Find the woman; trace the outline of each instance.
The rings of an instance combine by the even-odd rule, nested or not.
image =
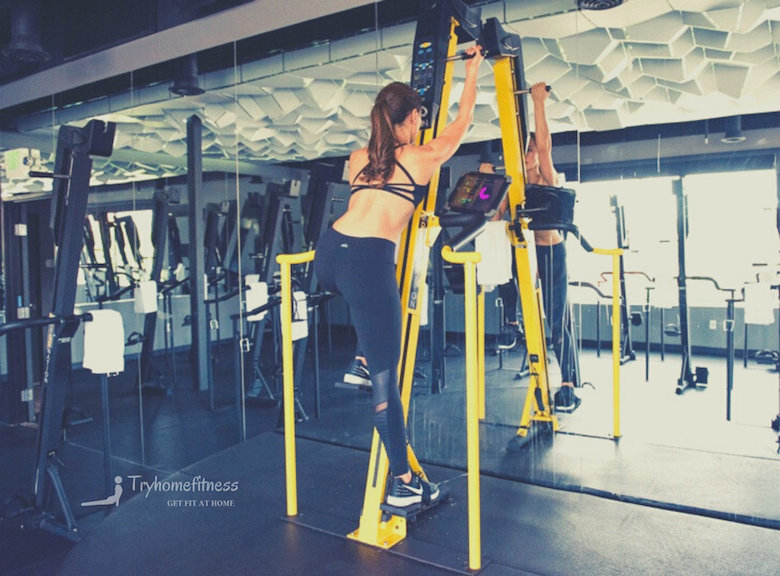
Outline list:
[[[391,83],[379,92],[371,113],[371,134],[367,148],[353,152],[350,157],[350,178],[352,193],[347,212],[318,240],[314,265],[319,282],[325,289],[342,294],[349,305],[359,342],[369,368],[375,409],[374,423],[387,452],[393,481],[386,501],[400,508],[439,498],[439,489],[410,472],[407,457],[407,443],[402,404],[400,399],[397,370],[400,354],[402,312],[394,262],[395,243],[408,223],[416,207],[426,196],[429,182],[435,171],[456,152],[472,121],[476,97],[477,72],[483,57],[479,46],[467,49],[466,77],[457,117],[435,138],[423,146],[414,145],[420,130],[422,106],[419,94],[409,86],[398,82]]]

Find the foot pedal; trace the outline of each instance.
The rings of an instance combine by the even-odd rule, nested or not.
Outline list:
[[[553,426],[551,422],[536,422],[527,428],[527,432],[526,436],[516,435],[507,443],[507,451],[515,453],[523,451],[531,445],[540,442],[551,442],[553,435]]]
[[[342,381],[338,381],[334,384],[336,388],[351,390],[359,390],[368,392],[372,392],[372,385],[365,385],[359,384],[349,383]]]
[[[383,514],[383,521],[389,520],[389,516],[396,516],[404,518],[409,522],[415,522],[419,515],[424,513],[429,510],[436,507],[444,501],[449,498],[450,492],[446,487],[439,486],[440,496],[435,501],[426,503],[421,503],[405,507],[397,507],[384,503],[379,506]],[[387,514],[387,518],[384,517]]]
[[[555,413],[559,413],[570,414],[576,411],[579,406],[581,405],[582,401],[580,397],[575,397],[573,405],[565,407],[555,407]]]

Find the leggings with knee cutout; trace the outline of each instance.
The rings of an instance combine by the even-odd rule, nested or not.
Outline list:
[[[397,368],[400,356],[401,334],[401,304],[394,263],[395,244],[388,240],[374,237],[364,238],[346,236],[331,228],[317,242],[314,266],[318,281],[328,291],[341,294],[348,304],[357,334],[359,346],[363,353],[371,377],[375,410],[374,422],[388,455],[391,472],[394,476],[400,476],[408,472],[406,436],[402,405],[399,392]]]

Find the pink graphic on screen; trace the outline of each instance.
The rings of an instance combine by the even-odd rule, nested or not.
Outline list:
[[[487,191],[487,186],[484,186],[479,192],[479,198],[485,200],[489,199],[490,195],[486,193]]]

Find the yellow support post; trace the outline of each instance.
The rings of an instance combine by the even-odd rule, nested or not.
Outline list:
[[[486,416],[485,378],[485,290],[478,286],[477,299],[477,328],[478,326],[477,335],[478,341],[477,345],[478,359],[477,375],[478,379],[478,395],[479,417],[480,421],[484,420]]]
[[[426,199],[415,211],[399,242],[399,254],[396,273],[401,292],[402,318],[402,330],[401,353],[398,370],[400,391],[405,421],[407,421],[412,388],[420,323],[420,291],[424,288],[428,259],[418,257],[419,250],[428,250],[434,239],[428,231],[436,222],[434,215],[439,182],[438,170],[431,179]],[[386,453],[377,434],[374,430],[362,512],[358,529],[350,533],[348,537],[370,545],[388,548],[404,539],[406,535],[406,519],[392,515],[387,521],[382,521],[381,505],[384,501],[389,464]],[[447,113],[454,69],[454,61],[448,61],[445,67],[444,82],[440,104],[441,111],[434,126],[420,133],[419,144],[425,144],[443,130],[447,123]],[[454,55],[457,47],[456,20],[451,19],[447,56]],[[413,472],[426,477],[410,445],[408,449],[410,467]],[[427,247],[418,246],[422,241]]]
[[[551,423],[554,431],[559,429],[558,418],[551,412],[545,334],[542,319],[542,296],[538,279],[533,234],[528,228],[528,219],[521,219],[521,230],[509,228],[510,240],[515,250],[517,277],[528,355],[528,363],[531,381],[523,408],[517,436],[526,437],[533,421]],[[525,204],[525,182],[524,145],[521,135],[515,69],[515,59],[510,57],[495,58],[493,65],[506,173],[512,179],[508,190],[509,206],[512,222],[517,223],[517,207]]]
[[[612,352],[613,374],[613,438],[620,438],[620,374],[621,340],[620,327],[621,320],[620,311],[620,294],[618,278],[619,278],[620,262],[619,257],[623,254],[623,250],[619,248],[615,249],[605,249],[593,248],[593,254],[611,255],[613,260],[612,289]]]
[[[316,252],[312,251],[296,254],[281,254],[277,256],[277,261],[281,267],[281,323],[283,358],[284,433],[285,439],[285,459],[287,506],[287,516],[294,516],[298,515],[297,492],[297,476],[296,463],[294,387],[292,331],[292,296],[291,265],[312,261]]]
[[[481,254],[477,252],[453,252],[449,246],[445,246],[442,251],[443,258],[449,262],[464,265],[464,279],[465,291],[464,295],[465,311],[466,357],[467,451],[468,501],[469,535],[469,568],[478,571],[481,567],[481,512],[480,489],[479,430],[479,384],[481,367],[479,362],[478,329],[484,327],[478,320],[478,309],[476,279],[476,265],[481,259]],[[481,294],[482,303],[484,307],[484,294]]]

